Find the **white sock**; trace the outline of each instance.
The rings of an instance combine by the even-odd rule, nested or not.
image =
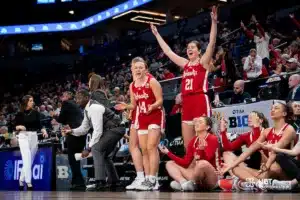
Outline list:
[[[32,187],[32,184],[31,183],[27,183],[27,187]]]
[[[142,170],[141,172],[137,172],[137,178],[140,179],[145,179],[144,172]]]
[[[184,179],[179,182],[180,184],[181,185],[185,183],[186,182],[188,181],[185,179]]]
[[[20,186],[24,186],[23,180],[22,182],[20,179],[19,184]]]
[[[145,179],[149,179],[149,175],[147,175],[146,174]]]
[[[150,174],[148,178],[151,183],[155,183],[156,181],[156,176],[151,175]]]

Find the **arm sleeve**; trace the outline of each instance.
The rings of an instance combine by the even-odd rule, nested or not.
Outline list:
[[[292,18],[292,22],[298,27],[299,30],[300,28],[300,22],[298,21],[296,20],[298,19]]]
[[[188,146],[186,154],[183,158],[178,157],[169,151],[169,153],[167,154],[169,157],[171,159],[176,163],[181,166],[186,167],[188,167],[192,161],[193,159],[193,148],[194,140],[191,140],[191,141]]]
[[[57,122],[64,124],[65,124],[66,120],[68,107],[69,107],[67,103],[66,102],[62,105],[61,110],[59,116],[56,118]]]
[[[232,142],[229,141],[227,137],[226,132],[223,132],[221,133],[223,146],[225,150],[230,151],[234,151],[240,149],[241,147],[244,143],[244,138],[242,137],[245,137],[244,134],[239,136],[240,137],[238,137]]]
[[[245,33],[245,34],[248,38],[252,40],[253,38],[254,40],[254,35],[250,30],[246,29],[244,29]]]
[[[265,34],[263,27],[258,23],[256,23],[256,26],[259,31],[263,37],[266,37]]]
[[[90,128],[90,124],[88,118],[86,117],[88,117],[86,113],[84,114],[84,118],[81,125],[79,125],[81,126],[75,129],[73,129],[73,135],[76,136],[81,136],[87,134],[87,132],[88,132]]]
[[[91,121],[93,128],[93,132],[91,140],[89,144],[89,147],[91,147],[98,142],[103,133],[103,115],[105,111],[105,108],[102,106],[97,106],[99,105],[95,106],[94,106],[92,110],[90,112],[91,117]]]

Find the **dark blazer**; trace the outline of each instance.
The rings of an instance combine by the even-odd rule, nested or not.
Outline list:
[[[65,125],[69,125],[72,129],[79,127],[81,125],[83,118],[83,113],[81,110],[81,109],[77,103],[73,100],[63,101],[61,109],[60,114],[56,119],[59,123],[61,123]]]

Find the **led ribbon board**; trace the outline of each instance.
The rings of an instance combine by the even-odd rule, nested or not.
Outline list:
[[[35,33],[57,32],[68,31],[73,31],[80,30],[84,28],[88,27],[105,20],[125,12],[132,9],[153,1],[154,0],[130,0],[126,2],[111,8],[105,11],[103,11],[97,14],[78,22],[68,22],[56,23],[40,24],[24,25],[4,26],[0,27],[0,35],[24,34]]]

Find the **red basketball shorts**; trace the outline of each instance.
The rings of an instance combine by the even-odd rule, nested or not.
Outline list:
[[[144,115],[139,115],[138,120],[138,134],[148,134],[148,130],[153,129],[160,129],[162,133],[164,133],[165,125],[165,119],[164,110],[160,109],[154,111],[148,115],[142,114]]]
[[[187,124],[193,123],[193,120],[202,116],[206,116],[211,117],[211,108],[208,96],[205,94],[192,94],[190,95],[182,96],[182,122],[189,123]]]

